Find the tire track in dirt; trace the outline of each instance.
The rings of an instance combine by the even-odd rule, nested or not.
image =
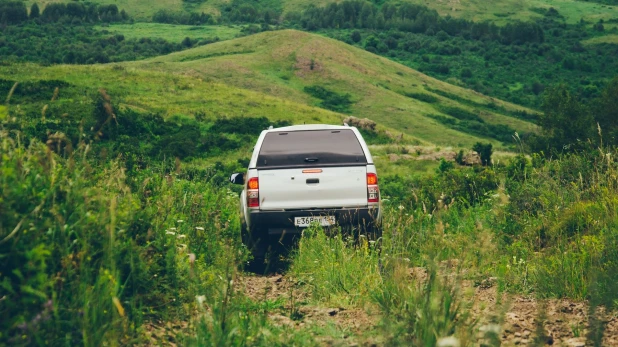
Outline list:
[[[322,336],[316,339],[325,345],[359,345],[356,337],[373,328],[377,323],[379,317],[368,314],[365,310],[357,308],[352,309],[341,307],[324,307],[309,304],[309,293],[301,284],[297,283],[288,276],[280,274],[256,275],[250,275],[240,277],[238,289],[254,301],[277,300],[283,300],[283,309],[268,314],[274,324],[300,329],[312,326],[324,327],[332,324],[344,333],[340,341],[335,337]],[[367,344],[366,340],[361,344]],[[372,341],[371,345],[376,345]]]
[[[584,302],[553,299],[540,301],[533,298],[520,295],[498,294],[497,286],[494,279],[489,279],[476,286],[472,281],[463,280],[460,285],[461,292],[472,293],[472,315],[478,319],[478,345],[489,345],[484,337],[485,332],[492,331],[499,336],[501,346],[514,346],[539,345],[535,339],[545,345],[558,346],[581,347],[591,345],[586,340],[588,329],[588,305]],[[377,327],[380,317],[378,313],[369,313],[361,308],[322,307],[309,304],[309,294],[306,288],[289,277],[281,274],[249,275],[241,277],[238,289],[254,301],[283,300],[283,309],[269,314],[269,318],[276,324],[301,329],[312,325],[325,326],[330,323],[346,333],[343,340],[322,337],[317,340],[325,345],[381,345],[379,336],[367,341],[366,333],[361,340],[357,337]],[[602,346],[618,346],[618,312],[606,313],[601,309],[598,315],[605,325]],[[409,272],[411,280],[423,281],[427,278],[425,268],[411,268]],[[537,338],[541,330],[543,335]]]
[[[499,336],[501,346],[536,346],[540,345],[578,347],[588,346],[592,343],[586,341],[589,319],[589,307],[586,302],[581,302],[565,299],[556,299],[538,300],[531,296],[498,293],[496,278],[490,278],[476,284],[469,280],[464,280],[456,284],[459,288],[462,295],[471,294],[472,306],[471,310],[472,316],[478,319],[478,333],[477,338],[480,345],[493,346],[485,337],[486,332],[492,332]],[[597,316],[605,326],[602,342],[602,346],[618,346],[618,312],[608,312],[598,309]],[[426,269],[419,267],[409,269],[410,278],[423,283],[428,277]]]

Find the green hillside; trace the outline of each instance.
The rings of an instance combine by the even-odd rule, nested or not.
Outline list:
[[[583,19],[589,22],[596,22],[600,19],[606,20],[618,18],[618,6],[605,5],[600,3],[591,1],[569,0],[503,0],[488,2],[473,0],[449,1],[440,1],[406,0],[412,3],[423,5],[435,9],[442,15],[465,18],[470,20],[479,21],[489,20],[503,23],[513,19],[526,20],[543,17],[539,13],[538,9],[547,9],[552,7],[559,11],[566,19],[568,23],[576,23]]]
[[[211,78],[239,88],[249,89],[302,104],[318,104],[320,100],[306,92],[306,87],[321,86],[341,95],[349,94],[352,102],[349,114],[368,118],[426,142],[443,145],[468,146],[477,141],[477,137],[450,129],[436,120],[435,115],[455,119],[448,114],[458,110],[478,116],[480,121],[489,124],[504,124],[519,132],[530,132],[536,128],[530,123],[505,114],[512,114],[523,111],[532,112],[521,107],[484,96],[472,91],[450,85],[389,60],[334,40],[315,35],[292,30],[273,31],[204,46],[140,62],[127,63],[128,66],[163,72],[174,72],[201,78]]]
[[[532,111],[436,80],[402,65],[334,40],[293,30],[262,33],[233,40],[216,43],[144,61],[92,66],[55,66],[13,65],[0,67],[0,77],[10,80],[47,79],[63,80],[78,86],[104,88],[123,104],[137,109],[157,112],[167,115],[192,115],[200,111],[212,117],[239,115],[244,116],[264,116],[276,120],[286,119],[296,123],[309,122],[324,122],[339,123],[347,115],[370,118],[390,130],[393,136],[402,133],[418,140],[422,143],[469,148],[481,139],[491,142],[499,148],[504,141],[509,142],[514,132],[524,133],[534,131],[535,125],[515,117],[521,114],[531,115]],[[310,94],[312,88],[322,88],[336,96],[347,98],[349,108],[338,114],[316,107],[326,102]]]

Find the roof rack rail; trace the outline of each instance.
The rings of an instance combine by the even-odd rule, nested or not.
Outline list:
[[[345,123],[344,121],[343,125],[349,127],[348,123]]]

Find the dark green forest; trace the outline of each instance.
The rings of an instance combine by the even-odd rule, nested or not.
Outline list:
[[[36,4],[32,5],[29,15],[23,2],[0,2],[0,15],[3,19],[0,23],[1,32],[0,39],[0,59],[6,61],[24,61],[45,64],[90,64],[137,60],[170,53],[200,45],[207,44],[212,41],[186,38],[180,43],[174,43],[161,39],[144,38],[138,39],[125,39],[124,35],[110,33],[104,30],[95,30],[94,25],[98,24],[131,22],[132,20],[123,9],[119,11],[116,5],[100,5],[77,3],[59,4],[50,4],[41,12]]]

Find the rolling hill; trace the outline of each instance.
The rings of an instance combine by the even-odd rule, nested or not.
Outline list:
[[[204,46],[144,61],[127,63],[127,66],[159,72],[173,72],[198,78],[216,80],[239,88],[252,90],[302,104],[315,104],[320,101],[304,91],[306,87],[321,86],[341,94],[350,94],[352,102],[351,115],[368,118],[426,142],[446,145],[467,146],[479,139],[473,136],[449,129],[431,117],[437,115],[449,117],[444,111],[454,108],[478,114],[483,121],[489,124],[503,124],[521,132],[532,132],[536,127],[530,123],[504,114],[520,111],[532,112],[521,107],[484,96],[473,91],[450,85],[389,60],[332,39],[293,30],[258,33],[251,36]],[[427,96],[436,102],[420,101]]]
[[[417,143],[468,148],[479,140],[490,141],[498,148],[502,147],[500,141],[468,132],[453,130],[444,120],[457,123],[458,112],[478,118],[475,124],[506,125],[513,131],[526,132],[534,131],[536,125],[512,116],[517,112],[532,112],[521,107],[484,96],[473,91],[447,84],[387,59],[322,36],[291,30],[264,33],[198,47],[184,51],[143,61],[87,66],[58,65],[47,67],[17,64],[0,67],[0,77],[10,80],[49,79],[63,80],[76,86],[104,88],[124,106],[158,113],[168,116],[178,115],[190,117],[201,111],[209,117],[242,116],[265,116],[273,120],[285,119],[297,123],[313,123],[317,122],[340,123],[348,114],[336,113],[317,107],[321,100],[306,93],[306,87],[323,87],[339,95],[349,94],[351,102],[349,115],[370,118],[394,135],[404,135]]]

